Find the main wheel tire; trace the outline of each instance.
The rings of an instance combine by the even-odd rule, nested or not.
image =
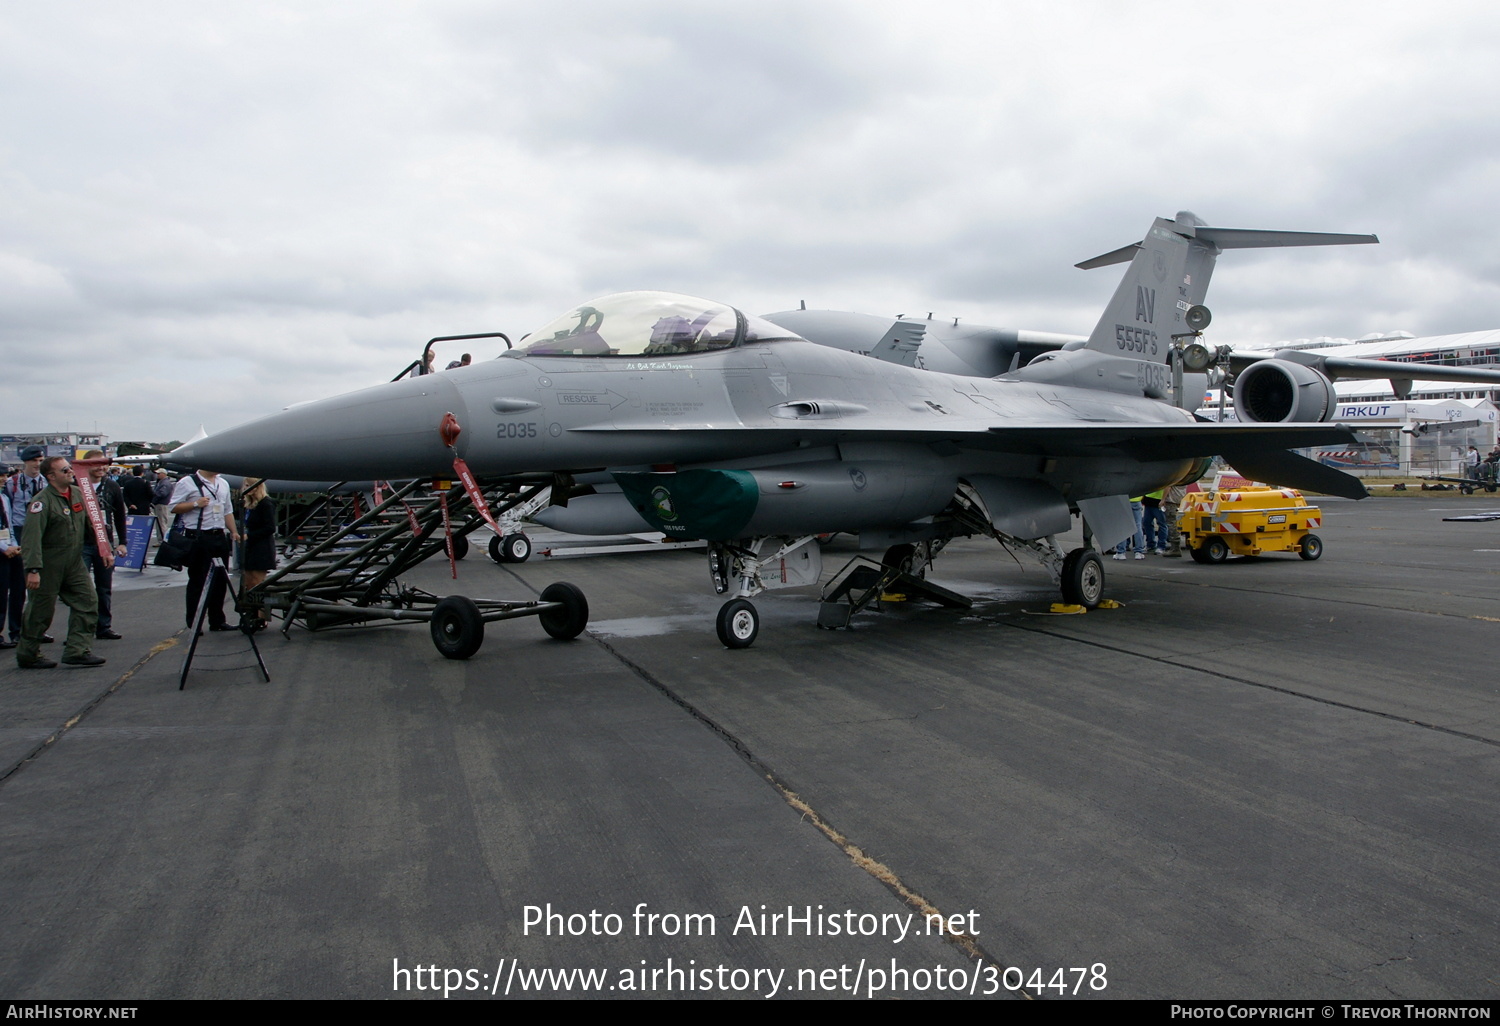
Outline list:
[[[1089,609],[1097,608],[1103,597],[1104,583],[1104,569],[1102,559],[1094,549],[1080,548],[1068,553],[1063,562],[1061,588],[1064,601],[1070,604],[1081,605]]]
[[[589,611],[587,601],[582,591],[575,585],[565,582],[557,582],[548,586],[541,594],[540,599],[545,602],[557,602],[562,604],[562,608],[541,612],[538,617],[544,630],[552,637],[561,640],[570,640],[578,636],[587,627]]]
[[[492,535],[488,543],[488,555],[496,564],[505,562],[504,554],[503,539],[498,535]]]
[[[502,557],[505,562],[516,563],[525,563],[533,551],[529,538],[523,533],[518,533],[507,537],[502,542]]]
[[[443,656],[450,659],[467,659],[476,653],[483,643],[484,622],[479,609],[473,601],[463,596],[449,596],[440,600],[434,608],[430,622],[430,632],[434,645]]]
[[[759,624],[759,615],[753,604],[745,599],[734,599],[724,603],[717,616],[716,627],[718,638],[727,648],[736,649],[746,648],[753,644],[758,634]]]
[[[463,560],[469,552],[470,545],[467,535],[455,535],[451,538],[453,549],[453,555],[455,560]]]
[[[916,544],[905,543],[892,546],[886,550],[881,560],[883,566],[893,568],[917,578],[925,578],[929,564],[927,554],[928,550],[925,543]]]
[[[1306,534],[1303,539],[1298,553],[1301,559],[1308,561],[1313,561],[1319,559],[1323,551],[1323,544],[1318,536],[1311,534]]]
[[[1225,562],[1229,556],[1230,552],[1229,546],[1221,537],[1210,537],[1202,547],[1205,563],[1217,564]]]
[[[900,570],[904,572],[910,572],[911,564],[915,551],[915,546],[911,544],[897,544],[888,548],[881,559],[882,565]]]

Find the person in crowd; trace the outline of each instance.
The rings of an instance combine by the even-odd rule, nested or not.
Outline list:
[[[187,563],[188,581],[186,600],[186,620],[189,628],[195,625],[199,605],[207,585],[207,617],[212,631],[233,630],[226,620],[223,605],[227,590],[227,566],[222,566],[239,536],[233,513],[231,488],[216,472],[200,470],[196,473],[185,475],[178,481],[171,499],[171,511],[179,518],[190,546]],[[222,573],[211,573],[215,563],[220,564]]]
[[[464,367],[470,366],[472,361],[472,356],[468,353],[463,353],[461,359],[450,362],[445,369],[449,370]]]
[[[155,471],[155,480],[152,486],[152,494],[153,512],[156,516],[161,538],[165,539],[171,524],[172,516],[171,512],[173,492],[175,488],[175,483],[165,468],[158,467]]]
[[[242,488],[245,543],[241,559],[241,588],[243,594],[260,585],[276,566],[275,536],[276,522],[275,504],[267,495],[264,479],[247,479]],[[257,630],[263,629],[270,623],[270,613],[262,606],[248,612],[242,626]]]
[[[1187,493],[1186,485],[1174,485],[1164,491],[1163,498],[1163,507],[1167,522],[1167,548],[1164,556],[1171,558],[1180,558],[1182,554],[1181,546],[1180,517],[1181,504]]]
[[[1479,480],[1479,468],[1481,457],[1476,446],[1470,444],[1463,458],[1464,470],[1464,478],[1473,481]]]
[[[101,554],[98,537],[91,522],[82,549],[84,564],[93,580],[97,601],[96,640],[120,640],[122,636],[112,629],[112,589],[114,558],[106,560]],[[105,542],[116,558],[126,553],[126,537],[125,500],[122,486],[108,478],[105,465],[88,467],[87,474],[99,500],[106,533]],[[103,458],[103,451],[95,449],[84,453],[84,460]]]
[[[20,456],[23,462],[22,471],[11,476],[6,486],[15,520],[13,525],[19,539],[24,533],[24,527],[31,502],[35,495],[47,486],[47,482],[40,468],[45,453],[43,447],[34,444],[21,449]]]
[[[150,515],[153,499],[153,490],[151,484],[146,480],[143,467],[137,466],[132,469],[131,473],[120,481],[125,500],[127,511],[130,515]]]
[[[1142,527],[1144,510],[1142,497],[1132,497],[1130,501],[1135,527],[1134,534],[1119,543],[1115,548],[1113,558],[1117,560],[1124,560],[1129,558],[1129,553],[1133,546],[1135,559],[1144,559],[1146,544]]]
[[[25,599],[24,569],[21,558],[22,551],[13,529],[10,499],[6,489],[11,469],[0,463],[0,650],[15,648],[19,639],[21,617]],[[4,633],[8,625],[11,639],[6,640]]]
[[[1489,453],[1484,456],[1479,465],[1478,470],[1479,479],[1488,484],[1494,484],[1497,480],[1497,466],[1500,462],[1500,444],[1497,444]]]
[[[91,652],[97,621],[97,598],[82,559],[82,546],[89,533],[89,519],[72,470],[65,457],[48,457],[39,466],[48,483],[30,502],[22,545],[28,601],[23,616],[23,629],[16,653],[18,667],[25,669],[54,668],[58,663],[42,657],[39,651],[54,615],[57,598],[70,607],[69,628],[62,663],[78,666],[99,666],[106,661]]]
[[[1167,535],[1166,516],[1162,508],[1163,490],[1160,489],[1142,496],[1144,533],[1146,551],[1159,556],[1165,555],[1167,543]]]
[[[29,507],[35,496],[46,487],[47,483],[39,468],[45,452],[41,446],[32,445],[23,448],[19,455],[23,462],[22,469],[10,475],[4,487],[9,503],[9,511],[14,542],[20,545]],[[20,588],[23,597],[19,600],[11,599],[13,605],[9,615],[10,641],[18,642],[22,629],[22,610],[24,606],[25,576],[23,567]],[[43,640],[50,644],[54,639],[48,634]]]

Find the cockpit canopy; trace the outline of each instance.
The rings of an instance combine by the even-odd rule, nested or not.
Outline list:
[[[580,306],[543,326],[526,338],[517,356],[614,356],[645,357],[697,353],[730,348],[752,342],[800,338],[795,333],[763,319],[747,315],[733,307],[683,295],[661,292],[640,291],[609,295]]]

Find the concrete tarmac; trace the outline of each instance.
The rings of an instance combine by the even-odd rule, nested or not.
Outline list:
[[[474,549],[455,580],[434,560],[409,581],[434,593],[527,598],[555,579],[579,584],[591,602],[591,629],[574,642],[551,641],[531,619],[489,625],[482,650],[466,663],[441,659],[422,624],[258,637],[273,681],[262,683],[241,634],[207,635],[186,689],[180,693],[182,590],[155,586],[116,589],[115,627],[126,640],[98,643],[107,667],[25,672],[0,663],[0,905],[10,941],[0,952],[0,998],[418,997],[563,994],[582,996],[990,996],[996,998],[1490,998],[1500,997],[1500,699],[1492,666],[1500,611],[1500,523],[1443,523],[1442,516],[1491,509],[1493,496],[1324,501],[1326,555],[1312,564],[1285,554],[1215,566],[1158,558],[1104,563],[1119,610],[1045,616],[1056,594],[1044,571],[977,540],[949,546],[930,576],[977,599],[967,613],[911,603],[857,615],[852,630],[819,632],[810,589],[761,595],[762,633],[751,650],[725,651],[713,635],[714,597],[701,553],[622,554],[498,567]],[[959,942],[925,929],[924,910],[963,925]],[[825,553],[825,577],[855,553],[838,538]]]

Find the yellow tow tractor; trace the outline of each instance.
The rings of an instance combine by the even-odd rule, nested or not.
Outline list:
[[[1217,479],[1214,487],[1206,491],[1187,493],[1182,504],[1179,523],[1182,540],[1194,561],[1201,563],[1223,563],[1230,555],[1255,556],[1267,552],[1295,552],[1304,560],[1317,560],[1324,550],[1320,537],[1310,532],[1321,526],[1321,513],[1318,507],[1308,505],[1300,492],[1294,489],[1254,485],[1223,487]]]

